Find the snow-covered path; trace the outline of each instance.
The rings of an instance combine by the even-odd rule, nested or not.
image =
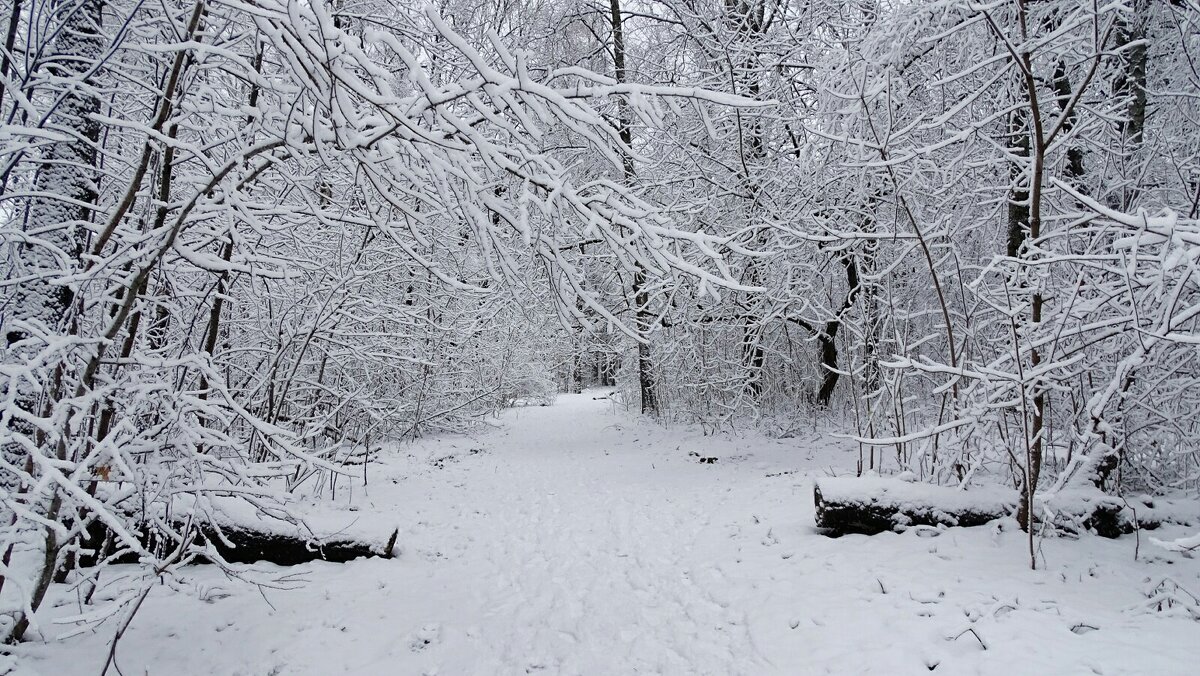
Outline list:
[[[1136,611],[1145,582],[1168,574],[1185,587],[1200,588],[1197,562],[1148,552],[1135,564],[1131,541],[1046,541],[1050,570],[1028,572],[1018,534],[955,528],[934,539],[907,533],[831,540],[813,533],[809,471],[853,464],[852,456],[827,440],[702,435],[640,422],[614,411],[610,402],[587,394],[561,397],[555,406],[511,410],[499,430],[473,438],[447,438],[401,448],[352,499],[348,517],[391,519],[401,526],[399,558],[277,569],[301,574],[308,583],[294,591],[252,590],[226,582],[210,567],[188,569],[193,587],[152,595],[119,649],[120,663],[127,674],[243,674],[247,676],[353,674],[914,674],[925,673],[1190,674],[1198,625],[1189,619]],[[26,667],[44,674],[94,674],[112,627],[95,635],[32,649]],[[718,457],[716,464],[699,464],[692,452]],[[63,614],[77,610],[66,597]]]
[[[722,567],[698,554],[729,494],[710,478],[718,472],[697,469],[691,481],[666,481],[669,475],[656,469],[665,459],[629,452],[638,446],[607,418],[593,414],[594,402],[576,397],[566,406],[528,410],[526,422],[500,440],[489,459],[493,473],[481,472],[474,486],[465,483],[451,524],[430,524],[432,539],[447,525],[459,535],[450,545],[458,548],[461,570],[450,578],[474,580],[481,618],[478,635],[489,662],[475,667],[488,672],[517,668],[586,673],[601,664],[621,665],[622,672],[731,673],[763,663],[747,628],[746,613],[721,592],[730,585]]]
[[[446,592],[429,611],[427,656],[417,660],[448,673],[596,673],[597,667],[608,673],[737,673],[767,667],[748,630],[746,614],[724,591],[731,585],[723,566],[701,554],[714,539],[729,539],[719,524],[730,490],[717,467],[699,464],[683,450],[667,453],[640,438],[661,430],[627,427],[627,421],[608,414],[611,403],[587,395],[561,398],[557,406],[520,409],[503,432],[480,439],[482,454],[463,449],[439,471],[407,480],[424,502],[412,504],[415,520],[404,530],[405,556],[432,562],[427,583]],[[362,664],[365,672],[384,668],[380,663]]]

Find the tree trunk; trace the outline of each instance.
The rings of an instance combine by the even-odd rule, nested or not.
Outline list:
[[[1122,15],[1118,25],[1116,49],[1121,51],[1124,58],[1124,67],[1115,84],[1115,95],[1128,100],[1127,117],[1120,125],[1128,146],[1127,156],[1134,159],[1135,169],[1128,174],[1137,176],[1136,163],[1138,151],[1143,144],[1147,101],[1147,60],[1148,50],[1146,30],[1146,23],[1150,8],[1147,0],[1134,0],[1129,16]],[[1139,193],[1137,186],[1125,186],[1116,207],[1123,211],[1132,212]]]
[[[90,220],[96,200],[96,148],[100,135],[100,125],[95,118],[101,107],[86,77],[90,68],[101,57],[104,47],[101,29],[103,3],[99,0],[58,0],[51,11],[64,22],[46,66],[50,83],[62,83],[66,90],[58,106],[49,115],[47,127],[72,139],[47,145],[34,180],[37,197],[30,202],[24,229],[40,231],[38,245],[23,244],[20,258],[26,274],[38,275],[38,279],[16,287],[13,298],[14,314],[53,334],[63,327],[75,298],[69,286],[51,284],[52,280],[74,271],[84,247],[79,225]],[[60,544],[54,530],[46,526],[41,569],[30,596],[30,607],[36,611],[42,602],[57,567]],[[30,620],[21,612],[10,634],[11,641],[22,641]],[[46,521],[57,521],[63,497],[55,490],[45,515]],[[25,329],[9,328],[6,338],[9,346],[30,336]],[[31,411],[36,402],[31,394],[19,404]],[[64,461],[65,446],[60,443],[54,454]]]
[[[1007,244],[1006,253],[1009,258],[1017,258],[1024,243],[1029,225],[1029,194],[1027,182],[1022,165],[1014,162],[1010,167],[1010,190],[1007,214]],[[1009,115],[1009,142],[1015,156],[1028,159],[1030,152],[1030,141],[1027,117],[1020,111],[1015,111]]]
[[[1029,112],[1030,148],[1031,152],[1028,181],[1028,238],[1035,242],[1041,235],[1041,210],[1047,146],[1046,133],[1043,124],[1031,54],[1026,52],[1021,55],[1023,66],[1022,70]],[[1043,435],[1046,389],[1036,381],[1029,385],[1033,393],[1033,410],[1026,440],[1026,465],[1024,469],[1024,482],[1018,513],[1018,521],[1029,534],[1029,548],[1031,567],[1036,568],[1033,538],[1033,520],[1032,505],[1039,480],[1043,456]],[[1033,332],[1041,322],[1044,299],[1040,290],[1033,290],[1028,328]],[[1029,360],[1030,369],[1035,372],[1043,360],[1038,348],[1031,348]],[[1018,245],[1016,253],[1027,267],[1036,254]],[[1021,25],[1025,26],[1024,5],[1020,5]],[[1016,359],[1022,360],[1018,343]],[[1014,246],[1010,240],[1010,253]],[[1023,391],[1022,402],[1026,398]]]
[[[633,302],[635,306],[636,326],[639,338],[638,347],[638,375],[641,413],[654,415],[660,412],[657,396],[657,390],[648,340],[655,318],[649,307],[649,295],[646,289],[646,272],[642,265],[637,263],[632,284]],[[620,0],[610,0],[610,14],[613,45],[614,75],[616,81],[622,85],[627,82],[625,55],[625,45]],[[622,154],[624,183],[627,187],[632,185],[635,174],[632,155],[632,116],[626,101],[620,100],[619,105],[619,135],[624,146]]]

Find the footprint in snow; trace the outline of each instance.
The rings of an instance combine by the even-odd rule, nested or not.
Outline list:
[[[415,652],[422,650],[440,639],[441,627],[439,624],[427,624],[414,634],[409,643],[410,649]]]

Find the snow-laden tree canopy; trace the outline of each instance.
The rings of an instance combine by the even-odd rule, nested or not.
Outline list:
[[[365,481],[381,443],[480,427],[495,410],[594,383],[617,386],[630,406],[669,422],[699,423],[709,433],[749,424],[789,437],[803,421],[823,420],[858,449],[858,471],[904,471],[936,485],[1004,484],[1020,491],[1019,522],[1032,531],[1037,500],[1068,490],[1195,494],[1200,485],[1197,338],[1200,226],[1200,8],[1194,0],[834,2],[660,0],[640,3],[335,0],[15,0],[7,4],[0,74],[0,220],[7,274],[0,294],[0,505],[0,583],[18,587],[5,632],[19,641],[53,581],[92,561],[137,554],[155,577],[216,550],[196,533],[234,503],[288,519],[287,497]],[[31,555],[39,562],[30,574],[11,567]]]

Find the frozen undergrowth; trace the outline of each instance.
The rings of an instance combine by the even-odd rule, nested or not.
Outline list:
[[[588,394],[562,396],[556,405],[509,411],[499,430],[474,438],[441,438],[398,448],[372,470],[370,486],[339,492],[339,516],[362,525],[377,519],[401,525],[399,558],[294,567],[306,584],[287,592],[226,581],[212,566],[186,569],[190,584],[153,592],[118,648],[118,663],[125,674],[171,675],[484,674],[918,674],[1192,674],[1199,626],[1182,602],[1200,588],[1200,562],[1143,542],[1136,562],[1134,537],[1043,540],[1044,570],[1029,571],[1021,532],[984,528],[827,538],[814,533],[810,477],[852,469],[857,454],[826,438],[705,437],[689,429],[667,429],[613,412],[611,403]],[[109,623],[93,634],[19,647],[10,674],[64,676],[98,674],[113,627]],[[51,636],[68,628],[45,625],[46,618],[79,611],[66,587],[57,587],[42,627]],[[1191,534],[1167,527],[1154,536],[1165,541]],[[719,460],[700,464],[691,453]]]

